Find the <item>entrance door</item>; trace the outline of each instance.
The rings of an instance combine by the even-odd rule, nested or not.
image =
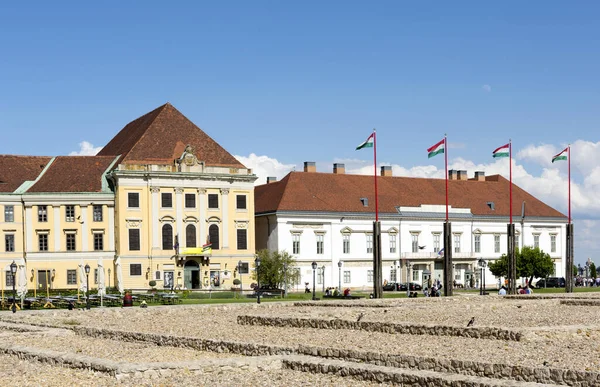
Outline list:
[[[200,270],[199,266],[197,262],[192,260],[187,260],[185,264],[184,271],[184,287],[187,289],[200,289]]]
[[[38,290],[47,290],[49,282],[50,282],[50,272],[47,270],[38,270],[37,281]]]

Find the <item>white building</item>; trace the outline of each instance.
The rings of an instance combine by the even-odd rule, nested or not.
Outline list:
[[[312,261],[317,263],[316,280],[317,288],[337,286],[368,289],[373,286],[373,239],[372,233],[375,207],[374,176],[347,175],[343,164],[334,164],[333,173],[317,173],[315,163],[306,161],[303,172],[291,172],[280,181],[270,177],[267,184],[255,187],[256,249],[285,250],[295,257],[300,267],[301,284],[313,285]],[[435,279],[443,277],[443,223],[445,219],[445,185],[443,179],[391,177],[391,167],[383,166],[378,180],[379,218],[381,222],[383,273],[384,280],[407,282],[407,262],[410,262],[409,281],[420,283],[426,280],[429,273]],[[450,170],[449,175],[449,218],[452,225],[452,238],[454,277],[459,284],[469,284],[471,275],[475,286],[479,286],[479,271],[477,261],[482,258],[488,263],[507,253],[507,224],[509,220],[509,181],[498,175],[485,177],[484,172],[476,172],[474,177],[468,180],[466,171]],[[565,231],[568,218],[513,184],[513,218],[517,236],[516,247],[527,245],[538,246],[553,257],[556,276],[564,276]],[[486,270],[485,282],[488,287],[495,287],[500,280]]]

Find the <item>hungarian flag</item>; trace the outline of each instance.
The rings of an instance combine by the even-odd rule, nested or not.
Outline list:
[[[374,144],[374,133],[372,133],[367,139],[367,140],[362,143],[358,146],[357,145],[356,150],[362,149],[365,148],[372,148]]]
[[[552,163],[553,163],[558,160],[567,160],[568,150],[568,148],[566,148],[558,154],[553,157],[552,159]]]
[[[493,157],[496,158],[505,157],[509,157],[509,150],[510,144],[506,144],[500,147],[499,147],[493,151]]]
[[[211,252],[212,250],[212,245],[209,241],[208,243],[203,245],[202,247],[202,251],[205,252]]]
[[[430,158],[438,154],[446,152],[445,151],[445,139],[444,139],[427,149],[428,154],[428,158]]]

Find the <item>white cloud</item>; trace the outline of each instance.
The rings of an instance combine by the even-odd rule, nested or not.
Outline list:
[[[248,156],[243,156],[235,155],[234,157],[247,167],[252,169],[254,174],[258,176],[255,185],[265,184],[267,177],[275,177],[279,180],[297,167],[293,164],[284,164],[273,158],[266,156],[259,156],[253,153]]]
[[[489,84],[486,84],[482,85],[482,90],[486,92],[491,92],[492,89],[490,85]]]
[[[69,153],[69,156],[94,156],[104,147],[94,147],[90,142],[84,141],[80,143],[79,142],[80,150],[78,151],[74,151]]]

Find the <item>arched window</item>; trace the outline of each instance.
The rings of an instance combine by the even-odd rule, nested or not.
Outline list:
[[[212,245],[212,249],[217,250],[219,249],[219,229],[217,225],[216,224],[212,224],[209,228],[209,235],[210,241]]]
[[[186,226],[186,246],[187,248],[191,248],[196,247],[196,227],[192,224],[190,224]]]
[[[162,228],[162,249],[165,250],[169,250],[173,249],[173,230],[171,225],[169,224],[165,224]]]

